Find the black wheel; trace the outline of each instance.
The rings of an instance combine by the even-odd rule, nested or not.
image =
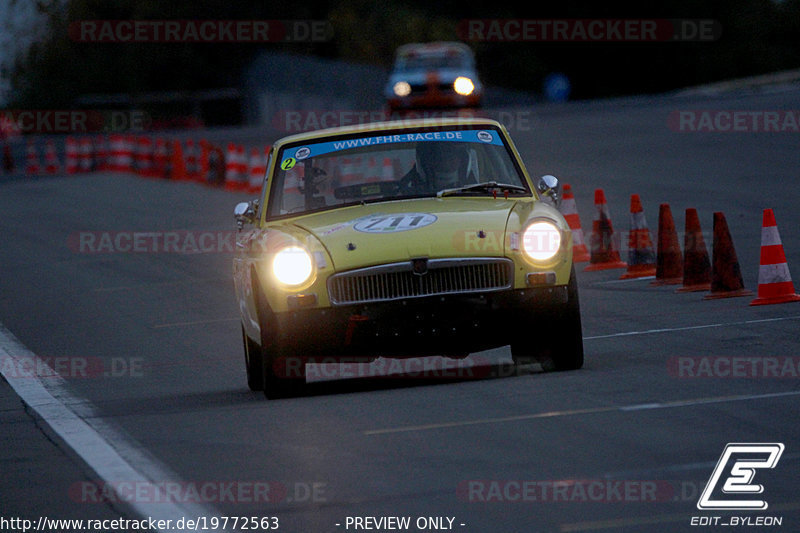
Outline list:
[[[265,303],[262,298],[258,296],[259,306],[259,316],[261,335],[260,353],[261,357],[261,370],[263,391],[266,398],[271,399],[287,398],[302,394],[305,383],[305,365],[303,359],[293,354],[282,332],[274,314]]]
[[[584,359],[581,319],[576,276],[573,264],[567,291],[567,302],[560,307],[549,312],[542,316],[532,315],[529,323],[536,323],[541,326],[535,328],[543,333],[534,340],[527,336],[517,340],[511,344],[512,357],[516,365],[528,364],[535,361],[539,362],[545,371],[554,371],[575,370],[583,367]]]
[[[262,360],[263,360],[260,346],[246,335],[243,325],[242,327],[242,333],[247,381],[248,386],[251,391],[263,391],[264,384],[263,379]]]

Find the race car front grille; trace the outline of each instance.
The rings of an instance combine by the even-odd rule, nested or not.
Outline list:
[[[513,265],[511,260],[499,258],[470,258],[466,259],[436,259],[427,261],[427,266],[412,261],[365,268],[337,274],[328,279],[329,296],[333,305],[346,305],[450,294],[475,293],[508,289],[512,286]]]

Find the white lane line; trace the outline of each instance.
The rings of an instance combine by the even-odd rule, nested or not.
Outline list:
[[[790,320],[800,320],[800,315],[792,316],[763,319],[759,319],[735,322],[723,323],[717,323],[700,325],[669,328],[665,328],[637,331],[622,332],[618,333],[604,335],[588,336],[583,337],[584,340],[589,340],[610,338],[643,335],[684,331],[703,329],[738,326],[743,325],[762,323],[775,322]]]
[[[241,320],[238,318],[224,318],[220,319],[213,319],[196,321],[180,322],[160,324],[153,325],[152,328],[156,329],[174,327],[191,326],[195,325],[210,324],[215,323],[236,321]]]
[[[52,370],[47,370],[47,387],[36,374],[37,370],[48,368],[45,362],[29,350],[0,323],[0,373],[20,397],[97,475],[106,489],[120,487],[144,487],[152,496],[143,501],[128,494],[117,492],[118,500],[128,505],[143,519],[172,520],[172,524],[183,517],[220,516],[219,512],[210,507],[192,503],[171,502],[163,487],[169,484],[182,482],[162,466],[143,458],[143,453],[139,445],[116,434],[112,440],[104,437],[90,423],[91,415],[86,414],[79,416],[76,411],[90,413],[94,410],[88,402],[72,395],[67,389],[66,382]],[[137,457],[137,465],[131,465],[124,457]],[[174,527],[163,531],[171,531]]]
[[[622,279],[603,281],[591,283],[592,286],[600,285],[604,285],[621,284],[634,282],[638,281],[651,280],[655,279],[655,275],[650,276],[645,276],[636,278]]]
[[[378,429],[364,431],[363,435],[380,435],[469,426],[494,424],[518,421],[523,421],[543,418],[560,417],[615,412],[631,412],[647,410],[676,408],[741,401],[800,396],[800,391],[788,391],[786,392],[726,396],[678,400],[666,402],[637,404],[625,406],[611,406],[581,409],[525,414],[502,417],[435,423],[420,425]]]

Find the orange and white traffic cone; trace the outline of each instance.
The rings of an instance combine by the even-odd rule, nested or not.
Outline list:
[[[61,167],[56,152],[55,146],[52,140],[48,140],[46,143],[45,156],[45,172],[48,174],[55,174],[59,172]]]
[[[199,165],[199,156],[196,145],[193,139],[187,139],[185,143],[185,155],[187,179],[193,181],[197,181],[198,179],[200,170]]]
[[[252,148],[249,163],[249,173],[248,171],[249,180],[247,186],[247,192],[254,193],[259,191],[263,182],[266,171],[265,159],[262,157],[261,152],[258,148]]]
[[[603,189],[595,189],[595,203],[597,210],[596,216],[593,222],[593,229],[590,241],[590,264],[585,267],[583,271],[591,271],[620,268],[624,268],[628,265],[621,260],[615,240],[613,229]]]
[[[587,247],[585,243],[584,236],[571,185],[564,183],[563,188],[562,201],[560,207],[560,211],[570,227],[573,241],[573,262],[577,263],[590,261],[590,255]]]
[[[93,149],[91,141],[88,137],[82,137],[79,142],[79,172],[91,172],[93,168]]]
[[[394,164],[392,158],[384,157],[382,162],[381,179],[383,181],[394,181]]]
[[[640,196],[634,193],[631,197],[630,216],[630,228],[628,250],[628,269],[619,279],[627,279],[654,276],[656,272],[656,260],[654,248],[644,214]]]
[[[205,139],[201,139],[199,143],[199,151],[200,153],[198,161],[198,171],[195,180],[199,183],[209,184],[209,172],[210,164],[211,144]]]
[[[800,295],[796,294],[790,274],[783,247],[778,230],[775,217],[772,209],[764,209],[763,216],[759,273],[758,281],[757,298],[750,302],[750,305],[764,305],[800,301]]]
[[[26,159],[26,175],[35,175],[41,173],[41,168],[36,150],[35,144],[33,140],[28,140],[27,144]]]
[[[172,151],[170,160],[171,160],[170,180],[178,181],[186,181],[186,166],[181,141],[176,139],[171,142]]]
[[[228,143],[226,147],[225,164],[225,175],[224,186],[226,190],[236,190],[240,181],[238,157],[238,147],[233,143]]]
[[[724,214],[720,212],[715,212],[713,224],[712,270],[711,291],[703,299],[714,299],[752,295],[752,291],[745,290],[739,264]]]
[[[656,279],[649,284],[655,286],[681,284],[683,276],[683,263],[682,254],[674,221],[669,204],[661,203],[659,211],[659,221],[657,243],[656,268]]]
[[[11,151],[10,146],[6,143],[4,143],[3,148],[2,162],[2,166],[3,170],[7,173],[12,173],[14,170],[14,160]]]
[[[78,172],[79,168],[79,145],[77,139],[70,136],[65,139],[65,169],[68,174],[74,174]]]
[[[696,208],[687,208],[685,215],[684,251],[683,274],[683,285],[675,292],[685,292],[706,291],[710,289],[711,283],[711,266],[708,252],[704,241]]]

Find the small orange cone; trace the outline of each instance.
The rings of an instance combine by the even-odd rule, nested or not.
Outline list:
[[[27,144],[26,161],[26,175],[35,175],[40,173],[41,169],[38,158],[34,142],[35,141],[29,140]]]
[[[10,173],[14,171],[14,162],[10,147],[8,144],[4,144],[3,149],[2,167],[5,172]]]
[[[262,156],[261,151],[257,148],[252,148],[249,163],[249,179],[246,190],[247,192],[254,193],[260,191],[266,172],[266,158]]]
[[[47,174],[55,174],[59,172],[61,167],[60,163],[57,156],[55,146],[52,140],[46,140],[45,161],[45,170]]]
[[[715,212],[713,222],[712,272],[711,291],[703,299],[714,299],[752,295],[752,291],[745,290],[739,264],[724,214],[720,212]]]
[[[181,141],[176,139],[171,142],[172,147],[171,160],[171,166],[170,179],[178,181],[183,181],[187,179],[186,168]]]
[[[783,247],[778,230],[775,217],[772,209],[764,209],[763,216],[760,261],[757,298],[752,301],[749,305],[764,305],[800,301],[800,295],[796,294],[790,274]]]
[[[682,254],[674,221],[669,204],[661,203],[659,211],[659,219],[656,264],[656,280],[649,284],[655,286],[681,284],[683,276],[683,265]]]
[[[570,227],[573,241],[573,262],[577,263],[582,262],[588,262],[590,259],[590,255],[584,239],[584,235],[571,186],[564,183],[562,201],[560,207],[560,211]]]
[[[199,170],[195,181],[208,184],[209,162],[211,147],[209,143],[206,139],[201,139],[199,143],[200,151],[200,156],[198,162]]]
[[[595,189],[595,203],[597,210],[596,218],[593,222],[593,230],[590,241],[590,264],[585,267],[583,271],[591,271],[620,268],[624,268],[628,265],[620,259],[619,253],[614,241],[615,237],[603,189]]]
[[[708,252],[704,241],[696,208],[687,208],[685,216],[684,252],[683,273],[683,286],[675,292],[684,292],[707,291],[711,286],[711,266]]]
[[[656,259],[653,245],[644,214],[639,194],[633,194],[631,198],[630,215],[630,229],[628,249],[628,269],[619,279],[628,279],[656,275]]]

